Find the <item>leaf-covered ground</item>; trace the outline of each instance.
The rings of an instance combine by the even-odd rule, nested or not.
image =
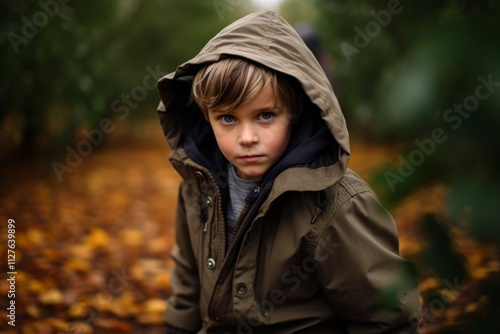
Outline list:
[[[157,124],[142,127],[140,136],[131,132],[115,133],[100,148],[95,148],[69,173],[64,173],[60,183],[51,166],[53,160],[42,157],[32,160],[3,160],[1,168],[0,210],[2,267],[0,286],[2,305],[0,312],[0,333],[163,333],[161,315],[165,308],[165,298],[170,294],[170,268],[169,253],[174,243],[173,224],[179,178],[168,162],[168,147]],[[454,243],[465,259],[470,278],[466,284],[444,281],[432,275],[419,256],[426,244],[415,225],[416,219],[426,212],[446,213],[442,202],[448,190],[439,184],[430,188],[421,190],[390,209],[396,220],[400,233],[400,245],[403,255],[417,262],[421,276],[420,286],[424,314],[422,325],[423,333],[431,333],[442,327],[458,325],[470,314],[481,311],[489,301],[488,296],[480,294],[476,288],[477,282],[492,276],[498,276],[500,265],[494,250],[473,241],[459,230],[452,230]],[[351,167],[368,180],[373,169],[397,158],[397,147],[384,147],[354,142],[352,148]],[[7,266],[7,226],[9,218],[15,220],[15,298],[8,297],[12,287],[6,277],[10,270]],[[15,300],[15,327],[8,325],[10,311],[6,310],[11,300]],[[64,156],[54,158],[64,164]]]

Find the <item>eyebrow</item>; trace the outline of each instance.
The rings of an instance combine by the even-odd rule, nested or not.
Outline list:
[[[232,113],[232,112],[230,109],[229,111],[217,109],[210,109],[208,110],[210,113],[219,114],[225,114]]]
[[[283,107],[279,104],[271,106],[265,106],[251,111],[258,112],[263,112],[274,111],[277,109],[279,109]],[[227,110],[213,109],[209,109],[208,111],[215,114],[232,114],[234,113],[233,110]]]

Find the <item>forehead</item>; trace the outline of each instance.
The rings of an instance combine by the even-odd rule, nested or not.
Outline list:
[[[224,105],[212,107],[207,110],[212,113],[246,113],[268,111],[274,110],[275,108],[279,107],[279,102],[273,89],[269,84],[263,88],[253,97],[249,100],[236,106],[230,110]]]

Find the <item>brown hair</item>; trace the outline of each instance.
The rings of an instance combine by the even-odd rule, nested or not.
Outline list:
[[[289,115],[297,119],[302,111],[302,90],[296,80],[289,76],[279,72],[270,69],[257,63],[241,58],[226,58],[203,67],[198,71],[194,79],[192,87],[192,97],[197,103],[205,117],[208,119],[208,109],[215,109],[225,111],[230,111],[248,102],[258,95],[262,89],[270,84],[277,100],[283,104],[286,111]]]

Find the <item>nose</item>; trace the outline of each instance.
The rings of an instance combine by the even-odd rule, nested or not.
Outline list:
[[[259,141],[257,132],[256,131],[252,125],[247,125],[243,124],[241,128],[241,130],[239,138],[239,144],[242,146],[250,146],[255,144]]]

